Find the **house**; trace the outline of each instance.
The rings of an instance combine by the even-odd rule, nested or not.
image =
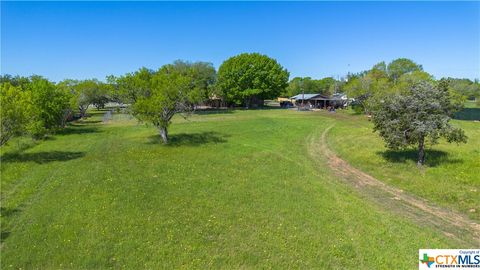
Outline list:
[[[327,96],[320,94],[312,94],[299,94],[292,97],[290,99],[294,100],[294,104],[297,106],[306,106],[312,108],[320,108],[324,109],[329,107],[338,108],[342,108],[348,106],[348,97],[344,94],[338,93],[331,96]]]

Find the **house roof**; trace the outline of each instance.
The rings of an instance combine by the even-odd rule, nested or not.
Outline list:
[[[305,100],[313,98],[317,96],[320,96],[320,94],[299,94],[290,98],[293,99],[305,99]]]
[[[302,99],[307,100],[314,98],[328,98],[324,96],[323,96],[320,94],[300,94],[296,95],[290,98],[292,99],[296,99],[297,101],[297,99],[302,100]]]

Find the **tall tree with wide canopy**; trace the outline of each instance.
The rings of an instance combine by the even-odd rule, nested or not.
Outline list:
[[[264,55],[257,53],[244,53],[230,58],[223,62],[218,71],[218,87],[221,91],[228,102],[240,105],[250,106],[254,102],[260,100],[276,98],[284,91],[288,84],[289,72],[280,65],[276,60]]]
[[[394,150],[407,148],[411,146],[417,146],[418,150],[418,156],[417,165],[422,166],[425,161],[425,148],[427,143],[432,145],[437,143],[440,137],[446,138],[448,142],[466,142],[467,138],[463,130],[452,126],[449,122],[454,112],[460,109],[459,104],[453,103],[448,88],[448,83],[444,81],[440,81],[437,85],[426,81],[417,83],[407,92],[386,96],[378,101],[373,110],[373,115],[374,131],[378,131],[380,135],[385,141],[387,147]]]
[[[396,83],[397,81],[402,75],[416,71],[423,71],[423,67],[409,59],[405,58],[398,58],[389,63],[387,67],[387,72],[392,81]]]

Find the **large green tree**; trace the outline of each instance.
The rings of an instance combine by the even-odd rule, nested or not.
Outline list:
[[[355,99],[354,108],[356,110],[359,112],[369,113],[374,99],[377,97],[393,91],[391,83],[383,70],[377,68],[378,64],[369,71],[361,75],[357,76],[352,76],[344,86],[342,87],[344,92],[346,92],[348,96]]]
[[[151,91],[151,87],[152,79],[155,73],[153,70],[143,67],[137,71],[123,75],[118,77],[112,76],[107,77],[107,81],[114,86],[114,98],[119,101],[126,104],[132,104],[136,102],[138,98],[144,96],[148,95]]]
[[[367,113],[371,111],[371,105],[375,104],[375,99],[389,93],[406,91],[417,82],[426,80],[433,81],[433,77],[429,74],[423,71],[422,66],[417,64],[410,59],[402,58],[394,60],[387,65],[383,61],[376,64],[369,70],[348,76],[348,80],[346,84],[342,86],[343,90],[350,97],[355,99],[354,107],[357,111]]]
[[[202,99],[202,90],[209,86],[198,79],[197,64],[187,62],[177,61],[172,64],[162,66],[158,71],[151,74],[150,79],[146,80],[144,79],[128,78],[134,81],[143,81],[142,85],[145,87],[140,92],[124,89],[131,93],[135,93],[135,97],[132,104],[132,112],[139,120],[151,123],[158,129],[163,143],[168,143],[168,128],[171,122],[172,117],[177,113],[189,114],[193,109],[195,104]],[[142,72],[138,72],[133,76],[143,76]]]
[[[387,72],[392,81],[395,82],[403,75],[414,71],[422,71],[423,67],[420,65],[409,59],[405,58],[398,58],[389,63],[387,67]]]
[[[258,53],[244,53],[230,58],[222,63],[218,71],[218,82],[217,86],[221,91],[227,102],[242,105],[249,106],[256,101],[260,100],[277,98],[280,94],[284,92],[288,84],[289,72],[285,69],[274,59]]]
[[[459,104],[453,103],[448,88],[448,83],[442,80],[436,85],[428,81],[423,81],[415,84],[406,92],[388,95],[379,100],[372,111],[373,115],[374,131],[378,131],[380,135],[384,140],[388,148],[395,150],[416,146],[418,150],[418,158],[417,163],[420,167],[425,161],[425,149],[427,142],[431,145],[438,143],[440,137],[446,138],[448,142],[466,142],[467,139],[462,129],[453,127],[449,122],[454,112],[460,109]]]

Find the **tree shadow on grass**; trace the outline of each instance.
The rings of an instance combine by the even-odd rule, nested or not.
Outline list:
[[[227,142],[226,138],[230,136],[216,132],[204,132],[200,133],[187,133],[173,134],[169,136],[169,142],[165,146],[171,147],[184,146],[197,146],[205,144],[214,143],[214,144]],[[152,144],[163,144],[163,143],[159,135],[149,136],[149,143]]]
[[[0,243],[3,243],[10,234],[10,232],[8,231],[1,231],[0,234]]]
[[[213,108],[211,109],[206,109],[196,110],[194,113],[194,114],[199,115],[204,115],[221,114],[231,114],[235,113],[235,110],[233,109],[221,109]]]
[[[95,133],[102,132],[96,127],[89,127],[79,124],[73,124],[68,127],[57,132],[56,131],[56,135],[65,135],[82,134]]]
[[[9,237],[11,233],[9,231],[3,230],[4,226],[3,223],[5,218],[7,218],[11,216],[20,212],[20,210],[16,208],[10,208],[0,207],[0,212],[2,219],[2,230],[0,233],[0,241],[2,244],[5,240],[5,239]]]
[[[16,208],[10,208],[0,207],[0,212],[2,217],[8,217],[13,215],[19,212],[20,212],[20,210]]]
[[[79,122],[75,123],[80,125],[83,124],[83,125],[86,124],[93,124],[100,123],[103,121],[99,120],[80,120],[82,121],[77,121]]]
[[[410,149],[406,150],[396,150],[398,151],[390,150],[383,151],[381,152],[377,152],[377,154],[382,156],[386,160],[390,162],[397,163],[404,163],[411,162],[416,163],[418,159],[418,151],[414,149]],[[449,154],[447,152],[436,150],[425,150],[425,165],[431,167],[435,167],[442,164],[451,164],[460,163],[463,161],[460,159],[455,159],[449,158]]]
[[[28,153],[16,152],[3,154],[0,159],[4,163],[29,162],[34,162],[38,164],[42,164],[50,162],[59,161],[67,161],[83,157],[86,154],[83,152],[79,152],[57,151],[51,151],[49,152],[44,152]]]

